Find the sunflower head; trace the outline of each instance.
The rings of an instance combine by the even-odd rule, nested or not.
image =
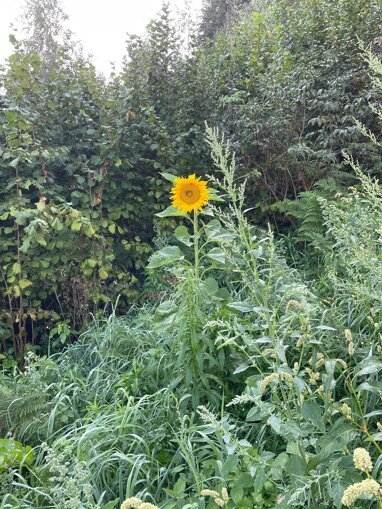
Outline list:
[[[193,174],[185,178],[179,177],[175,179],[173,187],[171,191],[172,195],[172,203],[173,207],[185,213],[202,209],[208,202],[209,196],[209,191],[206,181],[202,181]]]

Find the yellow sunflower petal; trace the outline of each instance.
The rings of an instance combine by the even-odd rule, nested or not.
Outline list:
[[[186,177],[188,178],[179,177],[174,180],[174,185],[171,191],[172,195],[172,206],[185,213],[197,210],[201,210],[208,203],[209,195],[209,191],[206,181],[202,181],[193,174]]]

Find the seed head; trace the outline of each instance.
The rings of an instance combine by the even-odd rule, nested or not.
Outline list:
[[[356,468],[364,472],[370,472],[373,468],[373,466],[371,458],[367,450],[363,448],[357,448],[354,450],[353,457],[353,461]]]
[[[349,507],[353,505],[356,501],[358,499],[365,496],[370,495],[377,497],[381,494],[381,487],[379,483],[373,479],[366,479],[362,481],[351,485],[345,490],[341,501],[344,506]]]

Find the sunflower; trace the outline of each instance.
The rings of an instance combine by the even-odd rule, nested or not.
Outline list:
[[[202,209],[208,202],[209,194],[209,190],[207,187],[207,182],[202,181],[193,174],[185,178],[179,177],[174,180],[174,185],[171,191],[172,195],[172,203],[173,207],[178,209],[185,213]]]

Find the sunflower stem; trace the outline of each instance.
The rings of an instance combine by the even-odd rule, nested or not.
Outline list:
[[[196,279],[199,279],[199,240],[198,219],[198,211],[194,209],[194,222],[193,220],[194,226],[194,253],[195,271],[195,275]]]

